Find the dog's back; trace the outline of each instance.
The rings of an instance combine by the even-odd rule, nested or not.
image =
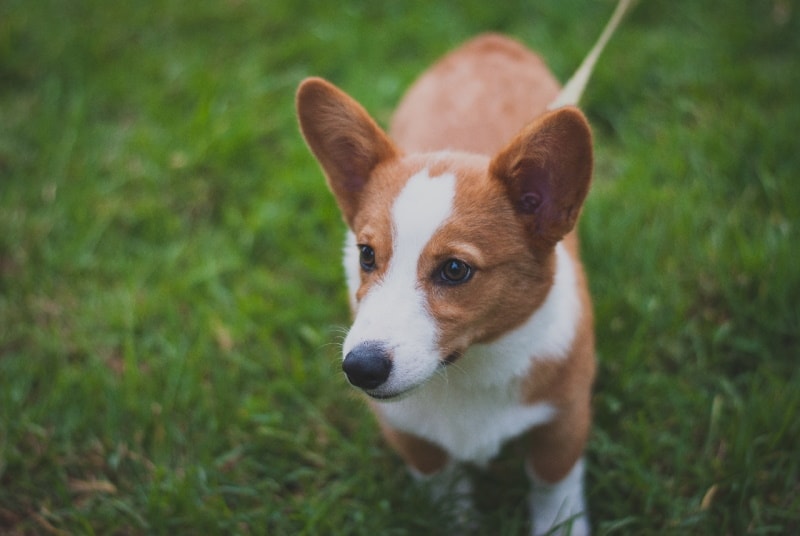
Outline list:
[[[527,48],[512,39],[497,34],[485,34],[470,41],[447,55],[424,73],[407,92],[395,113],[391,127],[391,136],[407,152],[425,152],[443,150],[453,150],[491,155],[500,149],[531,120],[541,115],[558,94],[560,86],[542,60]]]

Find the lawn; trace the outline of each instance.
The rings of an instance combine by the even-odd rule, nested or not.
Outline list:
[[[303,76],[323,75],[356,96],[384,126],[403,91],[436,57],[477,33],[491,29],[513,35],[542,53],[560,80],[567,80],[615,7],[612,0],[401,2],[281,0],[118,1],[6,0],[0,4],[0,534],[439,534],[452,519],[449,501],[432,502],[415,488],[397,457],[381,441],[374,421],[340,373],[338,347],[349,320],[340,259],[344,227],[320,172],[298,134],[292,99]],[[583,249],[595,302],[600,369],[594,402],[595,424],[588,452],[587,492],[595,534],[788,534],[800,531],[800,125],[800,4],[791,0],[716,2],[641,0],[608,47],[581,103],[596,133],[596,179],[581,221]],[[524,478],[515,446],[477,479],[477,534],[523,534],[527,531]]]

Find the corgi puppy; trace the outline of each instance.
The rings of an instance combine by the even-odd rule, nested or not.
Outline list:
[[[554,529],[573,534],[589,534],[583,487],[583,452],[591,427],[590,401],[595,368],[592,304],[578,252],[576,225],[591,182],[593,165],[592,136],[587,120],[577,108],[560,104],[576,102],[581,90],[566,97],[541,58],[514,40],[494,34],[479,36],[441,59],[415,82],[396,109],[388,135],[353,98],[319,77],[303,80],[297,94],[297,110],[302,134],[321,167],[348,227],[344,263],[354,321],[343,343],[342,367],[348,381],[367,396],[384,436],[417,476],[448,475],[458,462],[486,465],[508,440],[527,435],[526,467],[532,486],[530,501],[533,534],[544,534]]]

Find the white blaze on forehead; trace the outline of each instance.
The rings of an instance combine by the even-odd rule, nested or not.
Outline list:
[[[455,188],[455,175],[447,174],[432,179],[426,169],[411,177],[395,201],[392,211],[393,220],[394,246],[390,268],[391,271],[402,270],[404,274],[412,272],[406,269],[412,266],[415,275],[417,262],[425,246],[450,215],[452,211]]]
[[[427,299],[418,282],[418,269],[419,259],[426,245],[452,213],[455,190],[455,175],[447,174],[431,178],[427,169],[411,177],[395,200],[392,209],[392,249],[388,269],[382,280],[375,284],[359,303],[355,304],[354,296],[359,284],[357,253],[352,233],[348,237],[348,252],[346,260],[351,299],[357,308],[356,317],[343,346],[344,356],[361,342],[378,341],[393,353],[393,369],[386,383],[374,391],[378,394],[390,395],[402,392],[426,381],[435,371],[439,363],[437,343],[438,328],[427,307]]]

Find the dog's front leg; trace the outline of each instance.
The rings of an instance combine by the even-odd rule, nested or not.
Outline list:
[[[530,497],[530,507],[532,519],[532,535],[537,536],[548,534],[578,536],[588,536],[590,532],[585,505],[583,487],[583,460],[579,460],[565,478],[555,483],[548,482],[538,477],[528,463],[526,467],[532,486]]]
[[[427,488],[432,499],[446,506],[453,515],[456,525],[450,534],[459,534],[474,528],[475,518],[473,513],[472,484],[469,476],[462,465],[450,460],[441,470],[433,474],[421,474],[413,466],[409,466],[409,470],[417,482]]]
[[[457,521],[456,533],[469,528],[472,524],[472,488],[470,479],[462,466],[451,459],[443,449],[428,441],[411,434],[395,429],[381,420],[381,431],[387,441],[406,463],[410,472],[416,481],[428,489],[432,498],[437,501],[448,501]]]
[[[532,519],[532,534],[536,536],[548,534],[582,536],[590,534],[583,484],[584,468],[582,455],[589,432],[589,420],[588,401],[563,410],[557,420],[531,431],[531,453],[527,460],[526,469],[531,482],[530,506]]]

